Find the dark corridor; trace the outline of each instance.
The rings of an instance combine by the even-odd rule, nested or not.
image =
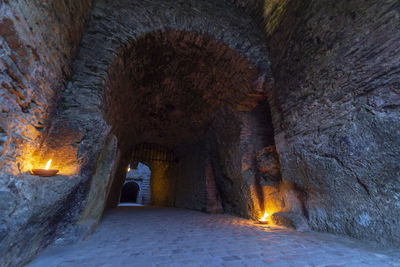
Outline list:
[[[120,202],[123,203],[136,203],[137,201],[137,197],[140,189],[138,184],[134,182],[127,182],[123,187],[121,194]]]

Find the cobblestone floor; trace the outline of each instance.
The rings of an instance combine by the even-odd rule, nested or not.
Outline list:
[[[365,244],[359,241],[337,236],[312,232],[303,233],[280,227],[271,227],[255,224],[251,221],[227,215],[213,215],[192,211],[178,209],[141,207],[120,207],[106,213],[102,222],[95,232],[84,241],[73,245],[54,247],[49,248],[37,257],[29,266],[33,267],[70,266],[181,266],[360,266],[400,266],[400,251],[393,249],[380,249],[371,244]]]

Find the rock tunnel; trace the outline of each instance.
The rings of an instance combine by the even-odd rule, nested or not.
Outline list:
[[[151,205],[177,207],[215,213],[226,213],[257,220],[267,211],[275,223],[293,227],[333,233],[398,246],[400,239],[398,219],[400,215],[400,142],[399,31],[399,5],[393,0],[380,5],[369,0],[359,4],[357,0],[344,2],[286,0],[224,1],[92,0],[78,1],[52,1],[47,4],[5,1],[0,8],[1,59],[0,130],[0,195],[1,203],[0,250],[6,265],[24,263],[60,236],[78,238],[92,231],[99,224],[104,211],[118,204],[128,165],[133,162],[143,162],[151,168]],[[30,169],[42,167],[50,158],[59,175],[46,179],[31,175]],[[26,233],[22,242],[20,231]]]

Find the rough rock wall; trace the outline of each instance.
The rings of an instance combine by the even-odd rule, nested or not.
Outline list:
[[[152,177],[152,187],[156,189],[152,191],[153,204],[160,205],[165,205],[217,213],[222,212],[239,215],[249,218],[259,219],[266,209],[270,214],[282,210],[281,201],[283,197],[280,192],[280,180],[279,163],[275,149],[272,124],[268,104],[258,95],[245,100],[247,105],[238,105],[236,109],[222,108],[212,117],[207,133],[192,144],[178,146],[173,149],[178,161],[173,167],[163,171],[160,175]]]
[[[75,1],[77,0],[31,1],[17,0],[19,1],[1,1],[0,6],[0,199],[0,266],[20,266],[53,240],[57,232],[63,231],[63,225],[67,224],[76,217],[72,206],[80,207],[73,196],[80,194],[79,179],[59,176],[53,180],[34,177],[23,173],[32,167],[37,167],[31,159],[30,154],[40,143],[48,128],[49,118],[61,90],[70,71],[70,64],[77,49],[86,19],[90,11],[91,0]]]
[[[121,192],[126,176],[127,167],[130,162],[130,156],[127,152],[123,153],[119,149],[119,156],[118,161],[116,164],[116,171],[112,176],[108,177],[110,180],[107,188],[102,188],[97,186],[95,178],[92,182],[91,188],[90,192],[101,192],[102,189],[107,191],[107,197],[98,201],[93,198],[87,200],[90,202],[97,203],[103,207],[103,209],[108,209],[113,208],[117,206],[120,200]],[[95,220],[100,221],[101,217],[102,217],[102,213],[98,214],[96,214],[97,219]],[[82,220],[85,220],[84,216]]]
[[[31,1],[18,0],[20,1],[3,1],[0,5],[0,66],[1,70],[0,79],[0,162],[1,171],[16,174],[26,171],[34,166],[35,162],[31,162],[31,153],[38,145],[42,136],[47,129],[49,117],[57,100],[57,96],[62,88],[69,73],[71,60],[74,56],[80,40],[85,22],[90,10],[92,0],[76,1],[77,0]]]
[[[213,132],[210,142],[211,142],[210,151],[212,164],[217,187],[219,191],[223,210],[228,213],[236,214],[246,217],[256,219],[261,218],[265,210],[271,214],[282,209],[280,202],[279,185],[281,180],[278,161],[273,138],[273,128],[268,104],[263,100],[256,99],[252,100],[257,103],[254,108],[247,110],[236,110],[222,109],[214,119],[212,128]],[[278,201],[271,203],[271,196]]]
[[[102,214],[103,214],[105,201],[110,193],[110,189],[112,185],[112,178],[117,177],[121,177],[125,178],[126,170],[125,165],[121,159],[121,153],[117,148],[117,138],[111,135],[107,140],[104,147],[99,156],[96,162],[96,166],[91,183],[90,187],[94,187],[99,190],[93,190],[88,192],[84,209],[80,214],[79,222],[78,225],[83,228],[90,229],[98,224]]]
[[[304,193],[303,203],[306,217],[313,229],[348,234],[352,236],[400,245],[400,229],[398,219],[400,215],[400,134],[400,31],[400,6],[398,1],[345,1],[309,1],[291,1],[279,26],[266,27],[270,45],[276,82],[276,106],[275,123],[280,126],[276,130],[277,148],[280,153],[281,169],[284,179],[293,183]],[[290,29],[285,25],[299,25]]]
[[[176,167],[176,171],[172,177],[175,181],[175,191],[170,193],[175,195],[174,206],[212,212],[224,212],[239,215],[250,218],[259,219],[266,209],[270,214],[282,210],[280,188],[281,177],[279,170],[279,163],[275,149],[272,123],[268,105],[265,99],[253,95],[253,99],[246,99],[247,108],[239,104],[237,109],[221,108],[214,116],[206,134],[194,144],[174,148],[179,161]]]
[[[260,5],[260,1],[239,1],[235,4],[242,6],[255,16],[265,29],[267,35],[276,86],[270,97],[273,114],[277,146],[280,157],[282,176],[296,191],[298,203],[293,205],[292,210],[305,216],[313,229],[347,234],[354,237],[374,240],[390,244],[400,244],[400,229],[398,221],[400,214],[400,162],[398,158],[400,154],[400,47],[400,6],[397,0],[375,1],[329,1],[269,0],[261,1],[262,12],[254,12],[253,5]]]

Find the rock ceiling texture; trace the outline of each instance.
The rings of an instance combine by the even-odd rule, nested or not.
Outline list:
[[[99,222],[105,206],[115,206],[127,165],[137,144],[153,142],[176,156],[176,162],[151,162],[153,203],[217,212],[227,212],[255,219],[264,208],[276,212],[277,221],[289,220],[295,226],[336,233],[396,246],[400,245],[400,67],[400,8],[398,1],[260,0],[205,1],[187,0],[90,0],[18,1],[2,1],[0,10],[0,265],[11,266],[25,263],[57,237],[74,239],[85,233]],[[42,179],[29,174],[30,168],[42,166],[50,158],[62,174],[51,179]]]

